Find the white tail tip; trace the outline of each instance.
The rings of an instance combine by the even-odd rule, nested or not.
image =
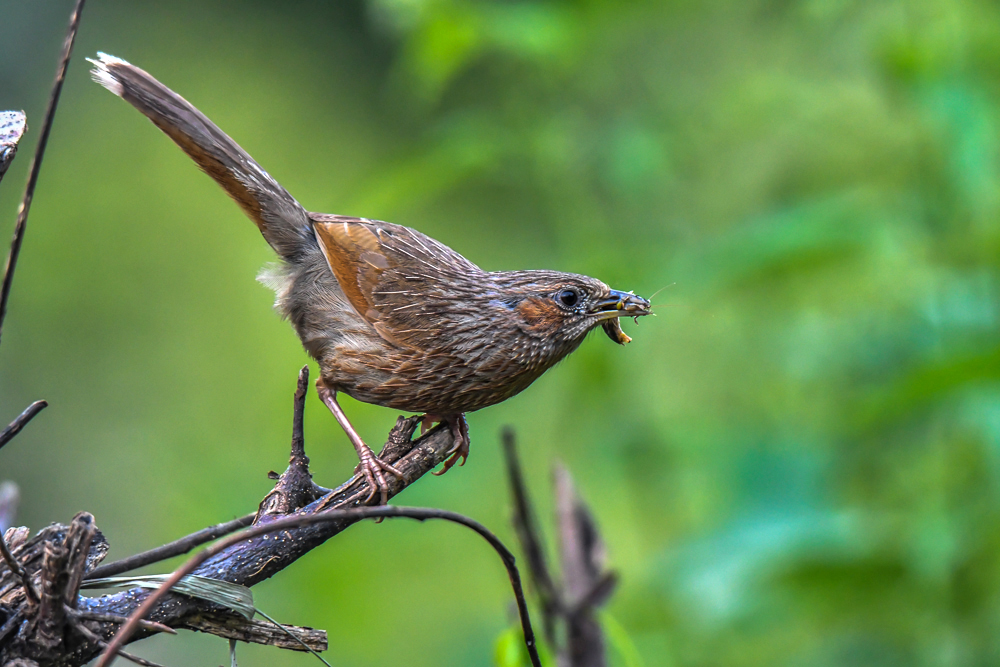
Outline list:
[[[123,89],[121,84],[108,67],[113,65],[132,66],[124,60],[99,51],[96,60],[88,58],[86,59],[95,66],[91,71],[91,75],[94,81],[100,84],[118,96],[122,96]]]

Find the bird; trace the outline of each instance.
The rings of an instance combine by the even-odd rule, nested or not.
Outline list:
[[[135,107],[167,135],[243,209],[278,256],[279,262],[258,278],[276,292],[275,308],[290,321],[305,349],[321,368],[316,390],[355,447],[359,460],[355,475],[364,477],[370,490],[366,503],[379,491],[381,504],[387,503],[387,475],[403,476],[393,465],[379,459],[360,437],[336,399],[342,392],[360,401],[423,415],[423,423],[446,422],[455,442],[439,475],[469,456],[469,434],[465,414],[502,402],[520,392],[580,345],[589,332],[600,326],[614,342],[624,345],[632,340],[623,332],[618,319],[651,314],[651,302],[631,292],[613,290],[601,281],[584,275],[547,270],[485,271],[444,244],[406,226],[364,218],[309,212],[246,152],[193,105],[141,69],[117,57],[98,52],[91,73],[94,80]]]

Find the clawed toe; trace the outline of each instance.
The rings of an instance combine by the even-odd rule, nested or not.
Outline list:
[[[432,473],[437,476],[443,475],[462,459],[460,465],[464,465],[470,450],[470,442],[468,432],[468,425],[464,416],[461,414],[448,420],[453,435],[454,443],[448,454],[450,454],[449,458],[445,460],[443,468],[439,471]]]
[[[360,461],[354,473],[363,475],[369,486],[370,492],[363,503],[368,504],[378,491],[380,494],[380,505],[387,505],[389,487],[383,473],[388,473],[400,479],[405,481],[405,477],[401,471],[378,458],[371,449],[366,446],[364,451],[359,452]]]

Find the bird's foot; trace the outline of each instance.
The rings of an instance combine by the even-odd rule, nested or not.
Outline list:
[[[449,424],[454,440],[454,444],[449,452],[450,456],[444,463],[444,467],[439,471],[432,473],[438,476],[442,475],[454,466],[461,459],[460,465],[464,465],[470,450],[470,442],[467,422],[463,414],[449,416],[445,419]]]
[[[370,492],[363,503],[368,504],[378,491],[381,495],[379,504],[383,505],[387,504],[389,487],[384,474],[385,472],[405,481],[405,476],[396,468],[378,458],[375,454],[366,444],[357,449],[360,461],[355,470],[355,476],[363,475],[369,486]]]

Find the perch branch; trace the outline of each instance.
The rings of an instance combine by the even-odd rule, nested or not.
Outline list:
[[[407,517],[422,519],[436,518],[457,522],[472,529],[488,540],[503,560],[514,588],[526,644],[534,665],[539,665],[533,632],[513,556],[495,536],[471,519],[442,510],[393,507],[365,507],[369,495],[368,482],[357,474],[330,492],[312,483],[302,441],[301,420],[308,370],[302,369],[296,394],[290,464],[261,504],[252,527],[223,539],[190,559],[184,572],[250,587],[274,575],[322,543],[364,518]],[[154,592],[139,587],[100,597],[68,597],[79,580],[102,573],[94,569],[107,550],[105,543],[84,562],[76,556],[65,583],[45,590],[64,591],[62,599],[77,611],[63,613],[65,636],[72,636],[73,625],[93,614],[87,627],[100,641],[76,633],[74,643],[39,648],[38,633],[32,631],[38,612],[16,595],[0,630],[0,665],[15,659],[39,659],[53,667],[79,667],[103,652],[106,665],[125,644],[160,631],[162,626],[181,628],[201,624],[200,629],[230,637],[214,624],[201,622],[206,618],[215,619],[230,615],[227,609],[212,602],[169,591],[169,584]],[[391,478],[389,493],[393,497],[450,456],[454,441],[450,430],[439,426],[415,441],[411,439],[420,419],[399,417],[379,457],[394,464],[404,474],[402,479]],[[83,552],[82,546],[73,549],[67,528],[53,526],[25,545],[15,550],[28,574],[44,580],[38,549],[52,546],[78,554]],[[282,645],[240,622],[240,631],[272,644]],[[231,529],[246,518],[197,532],[198,539],[211,532]],[[127,623],[119,629],[116,622],[95,619],[129,617]],[[0,572],[0,597],[14,582],[12,577],[6,589]],[[314,631],[316,642],[322,638],[322,631]],[[187,540],[186,549],[196,540]]]
[[[327,516],[322,521],[248,539],[218,553],[203,563],[194,574],[248,586],[252,586],[276,574],[313,549],[359,520],[357,516]],[[269,493],[256,519],[257,526],[270,525],[282,517],[271,512],[285,512],[297,516],[310,516],[327,509],[359,507],[368,495],[367,482],[355,476],[336,489],[302,506],[314,493],[326,491],[312,483],[297,426],[301,420],[302,395],[296,396],[296,417],[290,464],[276,485],[277,493]],[[401,418],[392,431],[380,456],[396,465],[405,474],[405,479],[392,479],[390,493],[395,495],[445,460],[454,446],[450,429],[437,427],[415,441],[411,439],[420,418]],[[157,603],[148,618],[164,625],[180,628],[197,615],[219,615],[227,610],[211,602],[171,593]],[[23,628],[5,641],[4,637],[33,616],[32,610],[21,595],[21,602],[15,597],[9,614],[0,627],[0,664],[19,658],[32,658],[35,646]],[[152,593],[144,588],[136,588],[99,597],[81,597],[75,601],[80,612],[128,617]],[[53,526],[31,541],[33,551],[19,558],[30,575],[41,567],[38,549],[48,542],[62,542],[66,528]],[[94,642],[83,641],[51,663],[55,667],[79,667],[95,657],[103,647]],[[107,623],[99,627],[89,626],[107,641],[115,633],[115,625]],[[156,632],[147,625],[131,636],[132,641]],[[14,582],[12,576],[6,588],[0,570],[0,597]],[[97,564],[97,559],[87,565],[88,574]]]
[[[386,518],[405,517],[419,520],[438,519],[450,521],[468,527],[485,539],[501,557],[507,570],[514,591],[526,644],[534,667],[541,667],[534,636],[514,556],[498,538],[481,524],[465,516],[446,510],[389,506],[361,507],[345,510],[326,510],[316,514],[290,516],[248,529],[243,533],[230,536],[194,556],[176,571],[133,612],[128,623],[119,630],[105,649],[96,667],[107,667],[120,649],[138,627],[139,620],[146,617],[180,580],[211,558],[242,542],[271,533],[314,524],[381,517]]]

